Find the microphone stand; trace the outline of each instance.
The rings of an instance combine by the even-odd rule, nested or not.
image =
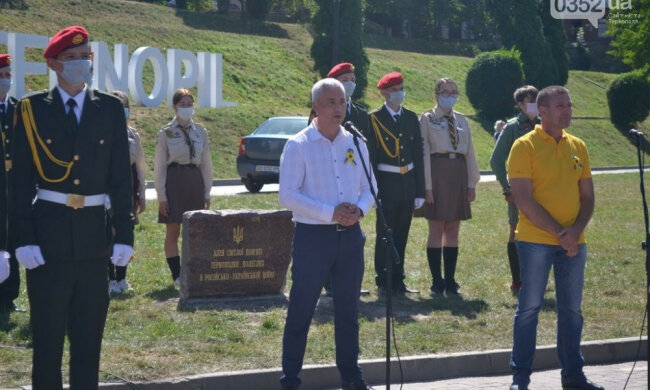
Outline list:
[[[645,262],[646,274],[646,315],[647,315],[650,303],[650,250],[648,250],[648,246],[650,243],[650,239],[649,220],[648,209],[645,192],[644,179],[643,151],[644,147],[645,139],[642,133],[640,133],[633,137],[636,138],[636,142],[640,182],[640,190],[642,201],[644,214],[645,230],[646,235],[645,241],[641,243],[642,250],[644,250],[646,254]],[[650,342],[647,345],[647,352],[650,357]],[[648,383],[650,383],[650,370],[648,373]]]
[[[358,136],[352,132],[354,143],[361,160],[364,172],[369,184],[371,193],[375,201],[377,218],[382,231],[375,234],[381,234],[381,239],[384,245],[387,249],[387,257],[385,262],[386,294],[386,353],[386,364],[385,373],[386,389],[390,390],[391,377],[390,372],[391,342],[390,342],[392,311],[392,282],[393,264],[399,264],[400,258],[394,243],[392,232],[386,222],[382,207],[374,188],[370,175],[369,170],[365,163],[359,144]]]

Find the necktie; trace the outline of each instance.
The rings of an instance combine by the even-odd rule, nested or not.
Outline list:
[[[448,128],[450,139],[450,141],[455,151],[457,149],[458,141],[456,134],[454,122],[454,117],[451,115],[447,116],[445,116],[448,122]]]
[[[393,116],[395,123],[398,123],[399,121],[400,115],[398,114],[394,115]]]
[[[187,145],[189,146],[190,156],[190,160],[194,159],[195,157],[195,149],[193,143],[190,138],[189,135],[189,125],[187,129],[179,125],[180,126],[183,134]]]
[[[78,124],[77,117],[75,113],[74,109],[76,105],[76,101],[72,98],[69,98],[66,104],[69,108],[66,116],[71,129],[74,131],[72,132],[76,134],[76,133],[78,129]]]

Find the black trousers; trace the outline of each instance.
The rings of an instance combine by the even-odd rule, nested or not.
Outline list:
[[[8,247],[7,250],[11,257],[9,261],[10,267],[10,273],[8,278],[4,282],[0,283],[0,310],[4,307],[9,307],[13,305],[13,301],[19,296],[20,282],[20,272],[19,265],[15,257],[15,247],[13,237],[9,231]]]
[[[400,258],[399,264],[394,264],[392,278],[392,286],[397,287],[404,284],[404,263],[405,251],[413,215],[414,205],[414,200],[400,202],[382,202],[383,211],[388,225],[392,232],[395,245]],[[377,218],[376,231],[375,255],[374,260],[376,276],[375,280],[378,287],[385,287],[385,272],[384,272],[387,256],[390,254],[381,239],[381,229],[379,218]]]
[[[62,378],[61,369],[64,339],[67,333],[70,346],[70,375],[69,382],[71,390],[90,390],[98,388],[98,379],[101,343],[109,303],[107,269],[106,260],[79,262],[51,262],[47,262],[42,266],[27,271],[27,287],[30,306],[31,324],[33,332],[33,348],[32,389],[37,390],[62,390]]]

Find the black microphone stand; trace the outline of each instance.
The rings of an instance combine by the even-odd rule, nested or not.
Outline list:
[[[645,139],[642,133],[640,133],[635,135],[637,151],[638,162],[640,182],[640,191],[643,205],[645,228],[645,241],[641,243],[642,250],[644,250],[646,254],[645,262],[646,274],[646,315],[647,315],[650,303],[650,252],[647,247],[650,243],[650,239],[649,220],[648,209],[645,192],[644,179],[644,173],[643,154]],[[647,343],[647,351],[649,357],[650,355],[650,343]],[[650,384],[650,372],[649,370],[647,379]]]
[[[393,264],[399,264],[400,258],[394,243],[392,232],[386,222],[381,203],[375,191],[370,175],[369,170],[365,163],[359,144],[358,136],[352,132],[354,143],[361,160],[364,171],[369,184],[371,193],[375,201],[377,218],[382,231],[377,231],[376,234],[381,234],[381,240],[387,249],[387,258],[385,262],[386,294],[386,364],[385,374],[386,389],[390,390],[391,377],[390,372],[391,342],[390,342],[392,311],[392,282]]]

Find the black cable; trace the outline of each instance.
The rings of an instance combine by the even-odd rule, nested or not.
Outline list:
[[[129,386],[129,388],[136,390],[142,390],[142,388],[136,384],[113,373],[108,371],[102,370],[100,368],[100,372],[118,379],[123,383]]]
[[[623,389],[624,390],[626,389],[629,381],[635,369],[636,364],[639,358],[641,349],[642,341],[644,326],[646,322],[647,316],[647,308],[646,310],[643,319],[639,338],[639,342],[637,350],[637,353],[634,360],[633,365],[627,378],[624,386]]]
[[[397,358],[399,370],[400,372],[400,390],[402,389],[404,383],[404,379],[403,370],[401,359],[398,349],[397,341],[395,333],[395,321],[393,313],[391,311],[392,331],[393,338],[393,342],[395,349],[395,353]]]

